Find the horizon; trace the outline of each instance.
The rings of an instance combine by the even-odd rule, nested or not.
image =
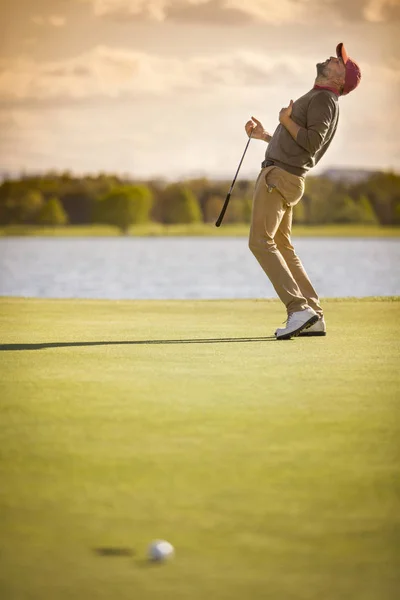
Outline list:
[[[215,182],[229,182],[232,178],[232,174],[225,176],[210,176],[206,174],[198,175],[189,173],[183,177],[179,178],[168,178],[163,176],[143,177],[135,177],[128,173],[109,172],[103,171],[79,172],[68,170],[55,170],[51,169],[40,171],[22,171],[14,174],[0,169],[0,183],[7,181],[16,181],[25,179],[45,177],[48,176],[61,177],[67,175],[74,179],[94,178],[102,176],[109,177],[116,177],[121,180],[146,183],[159,181],[169,183],[182,182],[199,179],[205,179]],[[389,173],[400,177],[400,171],[357,167],[344,167],[330,166],[325,169],[317,173],[311,171],[306,177],[326,177],[343,181],[354,176],[361,179],[367,178],[371,175],[378,173]],[[239,173],[237,181],[251,181],[259,174],[255,172],[254,177],[244,177]]]

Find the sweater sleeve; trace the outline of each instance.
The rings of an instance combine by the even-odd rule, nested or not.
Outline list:
[[[327,94],[323,93],[319,93],[310,102],[307,113],[307,128],[301,127],[297,134],[296,141],[299,145],[313,156],[321,148],[328,130],[335,116],[336,108],[334,100]]]

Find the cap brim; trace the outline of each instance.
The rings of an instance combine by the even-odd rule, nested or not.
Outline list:
[[[338,58],[342,58],[344,64],[346,64],[348,60],[348,55],[343,43],[340,43],[337,45],[336,52]]]

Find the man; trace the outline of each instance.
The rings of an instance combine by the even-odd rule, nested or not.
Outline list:
[[[272,136],[265,131],[260,121],[253,117],[245,125],[246,132],[254,138],[266,141],[268,146],[255,187],[249,242],[250,248],[273,285],[279,297],[286,306],[288,318],[284,328],[277,329],[275,335],[278,340],[288,339],[297,335],[326,335],[326,325],[318,296],[293,248],[290,238],[293,206],[303,197],[305,175],[324,155],[335,134],[339,115],[338,98],[356,88],[361,78],[360,68],[348,55],[342,43],[336,47],[336,55],[317,65],[317,75],[313,88],[303,96],[280,111],[279,116],[280,123]]]

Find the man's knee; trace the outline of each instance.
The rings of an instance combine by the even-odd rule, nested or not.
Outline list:
[[[296,256],[294,248],[290,241],[286,238],[283,238],[279,237],[275,239],[275,242],[279,251],[280,251],[282,255],[287,255]]]
[[[248,243],[249,248],[253,254],[257,253],[261,250],[273,251],[276,250],[276,243],[272,237],[266,235],[262,236],[250,235]]]

